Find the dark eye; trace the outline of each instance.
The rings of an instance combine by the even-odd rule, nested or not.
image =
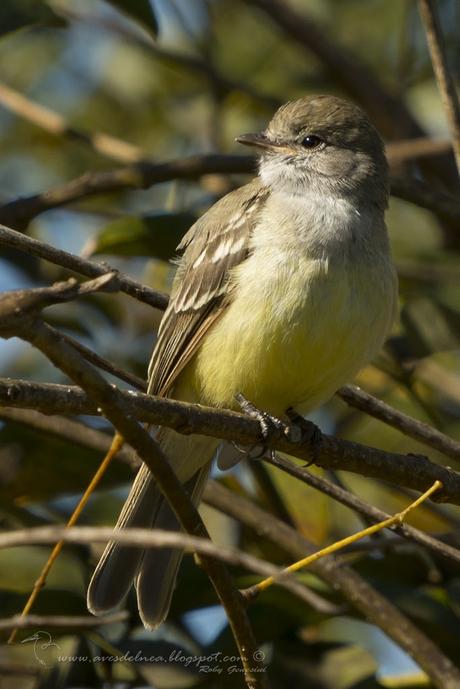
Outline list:
[[[306,135],[301,141],[301,145],[305,148],[311,149],[316,147],[323,143],[323,140],[319,137],[315,135]]]

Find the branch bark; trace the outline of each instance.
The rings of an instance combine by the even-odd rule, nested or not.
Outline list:
[[[160,293],[139,283],[106,264],[87,260],[70,253],[34,239],[8,227],[0,225],[0,244],[13,248],[44,259],[50,262],[87,277],[96,278],[113,272],[116,276],[118,289],[140,301],[162,310],[166,308],[168,301],[168,296]]]
[[[202,154],[161,163],[143,162],[106,172],[89,172],[73,180],[40,193],[18,198],[0,206],[0,222],[21,231],[25,230],[32,219],[49,210],[68,205],[97,195],[117,192],[132,189],[147,189],[153,185],[178,179],[197,179],[208,174],[243,174],[255,172],[257,160],[254,156]],[[399,175],[391,177],[391,193],[395,196],[430,210],[442,219],[458,224],[460,217],[460,205],[455,195],[432,186],[413,177],[403,177]]]
[[[385,480],[423,492],[436,480],[443,482],[444,490],[434,496],[434,500],[460,504],[460,474],[447,467],[440,466],[421,455],[405,455],[384,451],[317,432],[317,441],[312,445],[310,438],[299,442],[283,437],[271,437],[269,447],[325,468],[348,471]],[[260,428],[257,421],[240,413],[181,402],[130,391],[121,391],[111,386],[126,413],[140,421],[155,425],[164,425],[183,433],[199,433],[249,446],[260,443]],[[97,403],[79,387],[37,383],[3,378],[0,382],[0,402],[9,407],[32,408],[47,414],[100,414]]]
[[[433,0],[419,0],[419,10],[424,25],[433,68],[449,125],[458,173],[460,177],[460,107],[454,81],[449,69],[442,34],[442,30],[436,5]]]

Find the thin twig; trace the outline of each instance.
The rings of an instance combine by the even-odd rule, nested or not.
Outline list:
[[[74,631],[80,629],[93,629],[100,626],[109,625],[125,621],[130,617],[127,611],[121,611],[115,613],[97,617],[87,615],[83,616],[57,615],[30,615],[24,616],[18,615],[8,618],[4,618],[0,619],[0,630],[25,629],[36,628],[68,628]]]
[[[22,546],[53,543],[57,540],[67,543],[78,544],[104,543],[111,541],[127,545],[145,548],[177,548],[189,553],[196,553],[229,565],[244,568],[256,574],[264,576],[279,576],[283,569],[259,558],[235,548],[226,548],[217,545],[208,539],[187,534],[158,529],[130,528],[114,530],[110,527],[90,527],[74,526],[70,528],[53,525],[54,526],[36,527],[0,533],[0,549]],[[331,603],[317,597],[307,588],[293,577],[283,577],[282,586],[299,598],[310,607],[313,601],[314,607],[324,614],[337,613],[337,608]],[[25,625],[21,624],[14,626],[20,628]],[[97,618],[92,626],[97,626]],[[22,619],[20,615],[14,618]]]
[[[137,389],[143,392],[147,391],[147,385],[146,381],[132,373],[123,369],[109,361],[81,343],[74,338],[61,332],[61,339],[76,349],[87,360],[99,368],[128,383]]]
[[[252,600],[275,583],[278,583],[286,575],[300,570],[327,556],[337,552],[350,545],[375,534],[386,528],[391,528],[398,524],[402,524],[406,517],[430,497],[435,492],[441,489],[442,486],[439,481],[435,481],[433,485],[403,510],[395,514],[380,522],[376,523],[320,549],[308,555],[303,557],[287,567],[278,575],[273,575],[242,591],[242,595],[248,600]]]
[[[168,301],[167,296],[139,283],[106,264],[87,260],[30,237],[8,227],[0,225],[0,244],[13,248],[44,259],[50,262],[85,276],[94,278],[111,273],[116,273],[118,289],[140,301],[162,310],[166,308]]]
[[[162,163],[141,162],[107,172],[89,172],[71,181],[40,193],[14,200],[0,207],[0,223],[19,229],[25,229],[32,219],[43,212],[98,195],[132,189],[146,189],[153,185],[178,179],[197,179],[207,174],[226,174],[252,172],[256,166],[256,158],[252,156],[207,154],[196,155]]]
[[[391,515],[364,501],[345,489],[322,477],[317,476],[308,471],[305,467],[300,467],[287,459],[275,453],[273,456],[265,458],[265,461],[312,487],[367,518],[372,524],[390,519]],[[460,550],[448,545],[416,528],[404,523],[394,526],[393,530],[404,538],[415,542],[433,552],[460,564]]]
[[[101,452],[107,452],[111,444],[112,436],[102,431],[92,428],[81,422],[55,415],[45,415],[32,409],[24,410],[0,406],[0,419],[24,426],[69,442],[80,447],[89,448]],[[117,459],[132,466],[133,462],[132,452],[123,448],[117,453]]]
[[[142,153],[140,148],[103,132],[88,132],[71,126],[64,117],[49,108],[35,102],[0,81],[0,104],[17,115],[25,119],[51,134],[73,140],[77,140],[89,146],[99,153],[119,162],[126,163],[136,162],[146,157]]]
[[[424,25],[433,68],[438,85],[444,109],[446,113],[452,140],[452,146],[454,151],[459,177],[460,175],[460,107],[454,81],[448,66],[440,21],[434,0],[419,0],[419,10]]]
[[[346,385],[337,391],[336,395],[346,402],[347,404],[364,412],[399,430],[406,435],[427,445],[453,459],[460,461],[460,443],[429,425],[414,418],[396,409],[354,385]]]

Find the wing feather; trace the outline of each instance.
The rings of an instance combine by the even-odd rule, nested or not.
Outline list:
[[[269,191],[257,179],[231,193],[218,202],[192,226],[178,246],[178,251],[183,251],[173,285],[170,301],[160,325],[157,342],[152,354],[148,373],[150,394],[166,395],[180,372],[196,351],[205,333],[225,309],[230,289],[230,271],[247,258],[250,236]]]

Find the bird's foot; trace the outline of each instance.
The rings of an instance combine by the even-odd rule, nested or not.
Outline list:
[[[234,442],[233,445],[239,451],[247,455],[248,459],[260,459],[267,451],[269,441],[278,438],[285,437],[291,440],[291,435],[292,427],[279,418],[259,409],[252,403],[241,393],[236,393],[235,398],[243,412],[258,421],[260,426],[262,445],[254,445],[248,449],[240,446]]]

